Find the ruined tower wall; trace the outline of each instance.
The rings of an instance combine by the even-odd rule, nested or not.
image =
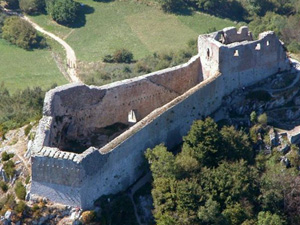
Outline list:
[[[286,70],[288,65],[286,61],[287,59],[286,54],[280,42],[273,32],[265,32],[263,36],[260,36],[259,40],[250,42],[235,43],[220,47],[219,69],[221,73],[228,74],[241,73],[241,79],[245,79],[244,83],[250,78],[255,71],[259,71],[269,73],[276,73],[280,71]]]

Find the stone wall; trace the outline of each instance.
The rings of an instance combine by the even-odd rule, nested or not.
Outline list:
[[[38,133],[32,148],[32,193],[45,196],[54,201],[81,207],[88,208],[92,206],[94,200],[104,194],[112,194],[125,189],[135,182],[141,174],[144,160],[143,153],[148,148],[153,148],[156,144],[164,143],[170,149],[181,142],[183,136],[187,134],[193,121],[209,115],[218,109],[224,96],[229,94],[237,88],[250,85],[278,72],[278,66],[283,70],[289,69],[289,63],[285,56],[282,45],[272,33],[264,34],[259,41],[254,42],[224,45],[213,38],[214,34],[199,37],[199,56],[194,57],[190,62],[182,66],[165,70],[138,78],[96,88],[82,85],[71,85],[62,87],[48,93],[45,101],[44,116],[40,123]],[[135,83],[140,83],[146,87],[153,87],[156,93],[162,86],[177,93],[173,95],[166,94],[167,102],[159,98],[159,103],[152,108],[146,109],[141,120],[106,145],[99,149],[92,147],[80,154],[69,153],[61,151],[54,146],[44,147],[52,144],[57,131],[54,127],[58,121],[63,121],[69,118],[64,116],[71,110],[76,117],[82,119],[77,121],[82,129],[86,129],[85,126],[91,126],[87,114],[79,116],[78,111],[84,111],[99,117],[105,116],[110,123],[115,122],[109,112],[115,113],[109,104],[113,104],[118,110],[126,113],[124,117],[118,111],[116,117],[118,121],[127,119],[127,111],[133,107],[123,106],[123,101],[128,103],[137,98],[143,89],[134,90],[140,87]],[[264,59],[265,67],[259,62],[261,56],[252,49],[258,43],[265,44],[268,39],[270,49],[261,48],[265,58],[269,55],[271,59]],[[239,49],[242,55],[249,55],[252,67],[239,65],[247,61],[233,58],[232,53],[235,49]],[[126,97],[117,96],[117,100],[113,101],[118,87],[122,92],[125,86],[129,86]],[[98,107],[110,93],[110,102],[105,103],[108,108],[97,111]],[[152,101],[144,99],[142,105],[136,103],[135,107],[139,111]],[[209,58],[207,54],[207,45],[212,49],[213,65],[209,65]],[[146,86],[151,82],[155,82],[154,86]],[[70,168],[74,168],[74,172],[70,172]],[[70,178],[64,179],[71,173]],[[178,83],[171,79],[178,79]],[[205,80],[199,83],[204,76]],[[129,93],[136,95],[131,97]],[[122,97],[122,101],[116,103]],[[93,106],[97,107],[90,111]]]
[[[189,61],[189,63],[173,68],[156,72],[136,78],[122,81],[99,87],[92,86],[90,87],[83,85],[69,85],[57,88],[47,93],[45,102],[52,102],[44,109],[44,114],[53,117],[50,130],[49,143],[43,143],[47,146],[56,147],[62,147],[67,139],[72,140],[76,140],[90,136],[99,129],[117,123],[129,124],[128,119],[128,113],[133,109],[139,121],[155,109],[169,102],[202,81],[201,69],[199,57],[196,56]],[[86,145],[92,145],[86,142]]]

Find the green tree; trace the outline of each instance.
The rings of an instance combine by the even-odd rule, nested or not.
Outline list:
[[[174,12],[178,11],[184,7],[185,6],[185,2],[182,0],[159,0],[160,3],[162,8],[165,12]]]
[[[25,200],[26,194],[26,189],[24,185],[23,186],[22,182],[18,181],[16,184],[15,189],[16,196],[21,200]]]
[[[32,27],[30,23],[21,19],[18,17],[12,16],[14,17],[9,17],[5,20],[4,25],[2,28],[2,37],[6,40],[18,46],[27,50],[28,50],[38,45],[38,36],[36,30]]]
[[[74,23],[78,15],[79,11],[79,3],[76,2],[72,0],[47,0],[46,3],[46,10],[48,14],[52,17],[52,19],[59,23],[64,24],[70,24]]]
[[[42,12],[45,8],[45,0],[19,0],[19,5],[21,10],[26,13],[29,14],[39,13]]]
[[[218,129],[217,124],[210,118],[208,118],[203,121],[199,120],[194,122],[187,136],[183,137],[184,142],[183,147],[183,153],[194,157],[199,161],[202,166],[209,166],[209,167],[217,165],[221,158],[220,145],[222,138]]]
[[[283,225],[283,221],[281,220],[280,216],[276,214],[272,214],[269,212],[260,212],[258,215],[258,225]]]
[[[152,172],[153,177],[155,178],[157,177],[174,178],[176,174],[176,170],[175,157],[171,152],[168,152],[166,147],[162,145],[158,145],[153,149],[147,149],[145,155],[150,165],[150,168]]]
[[[210,197],[210,198],[206,201],[204,206],[200,206],[198,212],[198,217],[203,225],[214,225],[225,224],[224,218],[220,211],[221,207],[219,203],[215,201]]]
[[[205,190],[206,195],[210,196],[222,205],[232,202],[237,202],[241,199],[248,199],[249,203],[255,201],[255,197],[258,192],[256,181],[257,173],[255,169],[247,165],[246,161],[242,160],[236,162],[232,162],[222,161],[217,168],[202,168],[200,180],[201,180],[201,185]]]
[[[222,213],[229,223],[229,224],[234,225],[239,225],[243,223],[247,218],[246,212],[245,211],[239,203],[235,203],[237,204],[230,205],[230,203]]]
[[[228,160],[234,161],[240,159],[244,159],[248,161],[249,162],[253,161],[253,158],[254,154],[252,150],[252,147],[250,143],[248,135],[244,132],[235,130],[233,126],[230,127],[224,126],[221,130],[223,149],[224,158]]]
[[[15,9],[19,8],[19,0],[6,0],[6,7],[10,9]]]

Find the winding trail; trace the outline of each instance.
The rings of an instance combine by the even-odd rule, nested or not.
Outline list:
[[[7,8],[2,8],[3,12],[9,15],[13,15],[18,16],[24,20],[25,20],[31,24],[35,29],[45,35],[46,35],[51,38],[57,42],[61,45],[62,45],[66,52],[67,66],[68,80],[71,82],[82,82],[77,75],[76,66],[77,68],[77,63],[76,55],[74,51],[70,45],[68,44],[62,39],[54,34],[47,31],[34,22],[28,17],[24,15],[21,13],[15,12],[11,10],[5,9]]]

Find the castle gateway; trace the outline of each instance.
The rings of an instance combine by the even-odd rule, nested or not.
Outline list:
[[[265,32],[259,35],[258,40],[253,40],[252,36],[247,27],[241,27],[238,31],[234,28],[227,28],[221,31],[199,36],[198,41],[198,54],[190,59],[188,63],[148,74],[135,78],[121,81],[99,87],[76,84],[70,84],[58,87],[48,92],[45,97],[43,113],[34,142],[31,148],[32,166],[32,177],[31,194],[44,196],[55,202],[86,208],[92,207],[94,200],[105,194],[113,194],[126,189],[138,179],[142,174],[141,166],[144,161],[144,151],[163,142],[170,149],[181,142],[183,136],[187,134],[193,121],[209,115],[220,107],[222,98],[238,88],[248,86],[280,71],[290,70],[291,66],[281,42],[273,32]]]

